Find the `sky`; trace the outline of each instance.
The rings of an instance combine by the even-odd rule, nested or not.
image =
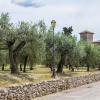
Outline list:
[[[94,40],[100,40],[100,0],[0,0],[0,15],[3,12],[8,12],[10,14],[11,20],[12,22],[17,23],[19,21],[27,21],[32,22],[30,21],[36,22],[40,20],[44,20],[47,26],[50,27],[50,24],[51,20],[56,20],[57,23],[55,31],[62,31],[62,28],[66,26],[66,27],[73,26],[73,34],[77,36],[79,40],[79,33],[85,30],[87,30],[95,33],[94,38]]]

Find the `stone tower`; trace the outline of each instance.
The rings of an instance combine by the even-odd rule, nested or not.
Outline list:
[[[88,41],[93,42],[93,37],[94,33],[89,31],[84,31],[78,34],[80,34],[80,40]]]

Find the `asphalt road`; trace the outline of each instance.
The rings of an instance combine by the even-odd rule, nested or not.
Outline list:
[[[83,86],[73,89],[68,90],[54,94],[53,94],[46,96],[34,99],[35,100],[100,100],[100,82],[95,82],[97,83],[93,83],[88,85]]]

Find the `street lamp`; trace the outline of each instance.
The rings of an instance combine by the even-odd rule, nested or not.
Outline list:
[[[55,54],[54,41],[54,30],[56,25],[56,21],[54,19],[53,21],[52,19],[51,24],[53,31],[53,51],[52,49],[53,60],[52,58],[53,62],[52,61],[53,65],[52,63],[52,70],[53,68],[52,73],[52,77],[55,78],[56,78],[56,74],[55,61]]]

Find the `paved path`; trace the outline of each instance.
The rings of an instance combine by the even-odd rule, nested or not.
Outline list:
[[[88,85],[83,86],[73,89],[68,90],[54,94],[53,94],[46,96],[34,99],[35,100],[100,100],[100,82],[95,82],[97,83],[93,83]]]

